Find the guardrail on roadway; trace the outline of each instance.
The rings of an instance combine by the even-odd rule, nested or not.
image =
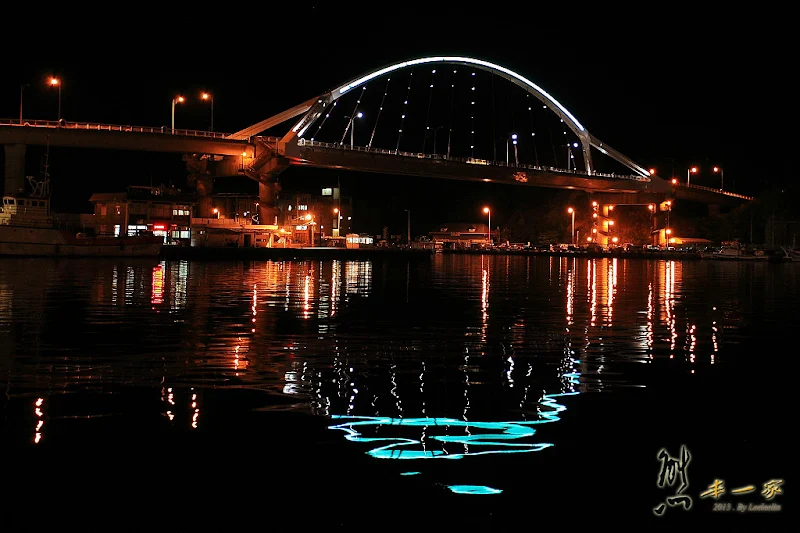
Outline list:
[[[301,138],[298,141],[298,146],[305,146],[347,150],[425,159],[441,160],[461,162],[469,164],[479,164],[501,166],[512,168],[526,169],[584,175],[588,177],[599,177],[649,182],[651,178],[633,175],[620,175],[596,172],[590,175],[584,172],[566,170],[553,167],[546,167],[523,164],[508,164],[504,162],[490,162],[471,158],[455,157],[436,154],[428,154],[376,148],[370,148],[345,144],[331,143],[309,140]]]
[[[84,123],[63,121],[33,120],[24,120],[21,125],[19,119],[0,119],[0,126],[6,126],[52,128],[100,131],[114,131],[140,133],[151,133],[220,139],[224,139],[231,134],[227,133],[214,132],[198,130],[176,129],[173,131],[166,126],[158,127],[123,125],[117,125],[93,123]]]

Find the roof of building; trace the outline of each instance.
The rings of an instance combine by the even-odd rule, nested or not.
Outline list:
[[[93,203],[102,202],[121,202],[135,200],[162,202],[167,202],[172,203],[177,202],[189,204],[196,203],[197,197],[193,194],[187,194],[178,189],[158,187],[140,187],[134,186],[129,188],[124,192],[93,193],[89,201]]]
[[[487,234],[489,230],[487,224],[477,223],[443,223],[429,233],[457,233],[480,234]]]

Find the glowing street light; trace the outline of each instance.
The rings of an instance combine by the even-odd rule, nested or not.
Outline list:
[[[692,167],[688,169],[687,170],[687,185],[691,184],[690,183],[690,175],[693,173],[695,173],[695,175],[698,171],[697,167]]]
[[[507,153],[506,164],[509,165],[509,141],[514,145],[515,161],[516,165],[518,165],[518,151],[517,153],[518,136],[516,133],[512,133],[510,137],[507,141]]]
[[[571,207],[566,211],[572,215],[572,227],[571,234],[572,232],[571,242],[574,246],[575,242],[575,210]]]
[[[20,87],[20,115],[19,124],[22,125],[23,123],[23,97],[24,89],[31,85],[26,83],[27,84],[21,84]]]
[[[210,101],[211,114],[210,129],[209,131],[212,132],[214,131],[213,127],[214,109],[214,100],[213,96],[209,93],[204,92],[201,96],[202,99]]]
[[[59,78],[52,77],[48,80],[51,87],[58,87],[58,120],[60,123],[61,117],[61,90],[62,84]]]
[[[334,216],[335,220],[335,225],[333,228],[333,236],[335,237],[339,237],[339,219],[340,217],[338,208],[334,208],[333,211]]]
[[[491,247],[492,243],[491,222],[491,211],[489,207],[484,207],[483,210],[484,213],[488,214],[488,229],[489,227],[488,233],[489,243]]]
[[[178,96],[172,99],[172,104],[171,127],[171,133],[174,134],[175,132],[175,108],[177,103],[183,103],[186,99],[182,96]]]
[[[720,191],[724,190],[724,177],[723,168],[718,166],[714,166],[716,167],[713,167],[713,172],[715,173],[719,172],[721,176],[721,180]]]
[[[215,214],[217,219],[219,219],[220,213],[219,214],[219,209],[215,207],[214,209],[213,207],[213,213]]]
[[[354,119],[356,118],[360,118],[364,117],[362,112],[359,112],[355,115],[350,117],[349,125],[348,126],[350,130],[351,135],[350,136],[350,148],[353,149],[354,143],[354,128],[355,124]]]

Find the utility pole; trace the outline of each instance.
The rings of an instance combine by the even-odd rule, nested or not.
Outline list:
[[[411,233],[410,212],[411,214],[410,209],[404,209],[407,213],[407,230],[408,246],[411,247],[412,241]]]

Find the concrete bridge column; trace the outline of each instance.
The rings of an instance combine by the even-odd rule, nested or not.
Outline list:
[[[259,181],[259,199],[258,214],[261,224],[270,225],[277,224],[277,217],[278,213],[277,202],[277,195],[280,189],[279,185],[276,178],[268,176],[269,177],[262,177]]]
[[[22,144],[6,144],[4,147],[5,156],[4,183],[3,194],[11,194],[19,191],[23,191],[25,186],[25,163],[26,145]]]
[[[209,176],[200,176],[196,178],[195,184],[197,195],[197,216],[200,218],[211,218],[215,216],[213,213],[213,199],[211,195],[213,191],[213,177]]]

